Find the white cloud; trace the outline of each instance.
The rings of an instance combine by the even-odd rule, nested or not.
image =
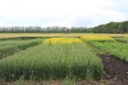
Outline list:
[[[125,11],[124,6],[125,8],[128,4],[128,0],[120,1],[122,0],[0,0],[0,23],[5,23],[3,25],[26,25],[34,25],[51,26],[55,25],[64,26],[81,26],[83,25],[88,26],[92,26],[111,21],[120,21],[127,20],[128,18],[128,11]],[[2,19],[1,21],[1,17],[6,19]],[[2,24],[0,24],[1,27]],[[85,25],[84,23],[85,21]]]

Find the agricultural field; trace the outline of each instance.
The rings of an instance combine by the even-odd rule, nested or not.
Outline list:
[[[79,35],[73,34],[54,34],[52,37],[52,34],[42,35],[44,34],[24,34],[26,35],[18,34],[1,34],[0,39],[0,84],[1,84],[5,83],[5,85],[30,85],[38,81],[39,83],[33,85],[87,85],[98,85],[102,84],[104,85],[111,85],[112,82],[116,85],[120,84],[121,85],[125,85],[122,83],[128,83],[128,45],[127,40],[128,42],[127,34],[109,34],[111,35],[103,34],[77,34]],[[31,84],[24,84],[28,81],[31,81]],[[50,81],[54,81],[53,84],[49,84]],[[109,81],[109,84],[107,84],[105,80]],[[85,81],[90,81],[90,84],[89,84]],[[114,81],[112,80],[115,79]]]
[[[81,39],[85,41],[85,42],[89,42],[87,43],[98,49],[103,51],[104,52],[108,54],[114,55],[114,56],[119,58],[127,62],[128,62],[128,43],[127,42],[128,38],[127,37],[113,38],[109,36],[81,36]],[[123,43],[124,42],[126,43]]]
[[[10,38],[23,37],[79,37],[85,35],[89,35],[93,36],[91,35],[95,36],[97,35],[104,36],[116,36],[114,37],[119,36],[127,36],[128,38],[128,34],[101,34],[87,33],[0,33],[0,38]]]
[[[128,62],[128,44],[123,43],[125,44],[123,44],[118,42],[91,42],[92,45],[97,48],[109,54],[111,54],[127,62]]]
[[[0,58],[3,58],[10,55],[15,53],[16,52],[21,51],[19,50],[24,50],[29,47],[39,44],[40,39],[33,39],[29,40],[10,40],[0,41]]]
[[[128,43],[128,37],[119,37],[115,38],[116,41],[121,42]]]

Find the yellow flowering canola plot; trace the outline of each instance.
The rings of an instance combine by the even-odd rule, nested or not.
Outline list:
[[[83,40],[88,41],[115,41],[114,38],[113,38],[110,36],[104,36],[94,35],[96,36],[92,35],[87,35],[79,37]]]
[[[83,41],[81,39],[77,38],[51,38],[44,40],[44,42],[42,43],[47,44],[72,44],[83,43]]]

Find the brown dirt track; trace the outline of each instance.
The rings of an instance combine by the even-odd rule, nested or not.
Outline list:
[[[121,60],[111,55],[100,55],[101,58],[104,66],[105,74],[105,78],[108,82],[107,81],[105,85],[128,85],[128,63],[123,61],[124,60]]]

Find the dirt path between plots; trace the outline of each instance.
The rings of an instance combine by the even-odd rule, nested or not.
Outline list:
[[[128,85],[128,63],[121,60],[111,55],[109,55],[103,54],[105,55],[101,55],[99,56],[101,57],[104,67],[105,74],[104,72],[105,76],[105,78],[108,82],[104,85]]]

